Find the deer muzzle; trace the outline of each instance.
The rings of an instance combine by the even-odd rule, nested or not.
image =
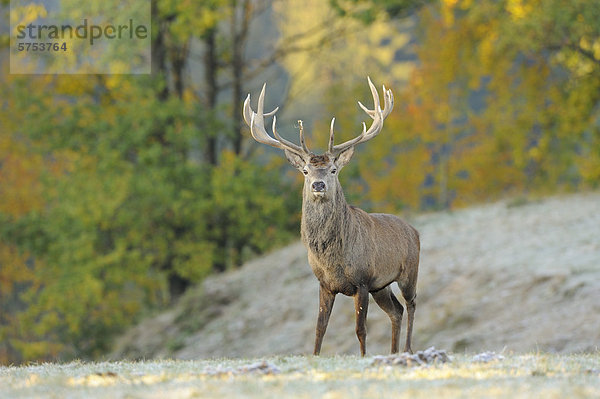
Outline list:
[[[313,194],[318,195],[323,195],[326,191],[326,186],[325,182],[321,181],[316,181],[312,183],[311,187]]]

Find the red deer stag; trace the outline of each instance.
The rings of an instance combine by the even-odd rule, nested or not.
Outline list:
[[[341,170],[351,159],[356,145],[370,140],[380,133],[384,120],[390,113],[393,107],[393,94],[383,86],[384,110],[380,105],[378,93],[372,82],[368,79],[374,102],[374,109],[370,110],[359,102],[359,106],[374,120],[368,131],[364,122],[361,134],[345,143],[334,145],[334,117],[331,122],[328,151],[322,155],[316,155],[307,148],[301,123],[300,128],[300,146],[290,142],[281,137],[276,129],[276,116],[272,118],[272,138],[265,129],[264,116],[274,115],[278,108],[269,113],[264,113],[265,83],[259,96],[257,113],[250,108],[250,93],[246,98],[243,108],[244,119],[250,128],[252,136],[256,141],[283,150],[289,162],[304,175],[301,236],[308,251],[308,259],[311,267],[320,284],[319,297],[320,301],[314,349],[314,354],[319,355],[336,294],[340,293],[354,298],[356,317],[356,332],[360,345],[361,356],[366,354],[366,319],[370,293],[376,302],[390,317],[392,325],[391,353],[397,353],[404,309],[391,289],[391,284],[396,281],[406,302],[408,317],[405,351],[411,352],[411,338],[413,326],[420,246],[419,235],[416,229],[396,216],[388,214],[369,213],[347,204],[338,177]]]

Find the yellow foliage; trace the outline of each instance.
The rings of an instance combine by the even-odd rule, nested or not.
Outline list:
[[[312,49],[316,50],[293,53],[284,58],[283,63],[291,78],[290,96],[294,98],[309,98],[310,104],[296,104],[294,108],[307,108],[311,110],[323,110],[322,100],[328,98],[325,94],[336,83],[348,86],[365,84],[365,77],[369,75],[376,81],[378,76],[384,77],[387,84],[407,80],[414,65],[394,61],[396,51],[408,45],[411,37],[407,31],[413,22],[407,21],[402,24],[388,19],[382,13],[374,23],[367,25],[351,17],[339,18],[328,2],[317,0],[301,2],[286,0],[273,4],[277,17],[277,22],[282,35],[277,44],[284,50],[292,37],[294,47]],[[323,115],[324,119],[329,120],[332,115]]]
[[[95,77],[88,75],[59,75],[52,81],[53,85],[53,88],[57,93],[78,96],[83,96],[91,92],[97,83],[97,79]],[[67,110],[68,110],[68,107],[63,107]],[[53,101],[57,101],[56,99],[52,99]]]
[[[460,0],[442,0],[442,3],[444,7],[450,8],[454,8],[459,1]]]
[[[538,0],[508,0],[506,4],[506,10],[516,19],[522,19],[528,16],[534,8],[539,2]]]
[[[586,181],[591,183],[597,187],[600,180],[600,153],[596,151],[594,152],[590,152],[586,157],[581,159],[579,163],[582,178]],[[600,143],[596,143],[596,147],[600,144]]]
[[[492,68],[496,58],[496,49],[498,37],[498,33],[496,29],[491,28],[487,25],[488,32],[486,32],[482,35],[483,37],[479,46],[479,58],[485,69],[488,70]]]
[[[0,134],[0,159],[2,163],[0,170],[0,203],[0,212],[17,217],[23,215],[32,210],[39,210],[43,205],[42,192],[43,188],[39,180],[41,172],[48,164],[39,153],[29,150],[25,141],[17,139],[10,134]]]
[[[600,38],[596,38],[592,43],[590,47],[593,52],[594,57],[598,60],[600,60]]]
[[[444,25],[448,27],[449,27],[453,26],[455,21],[454,14],[454,6],[456,2],[455,2],[451,0],[449,1],[444,1],[443,3],[443,7],[441,8],[441,12],[443,17]]]
[[[11,38],[16,36],[19,33],[16,29],[18,25],[27,25],[33,22],[40,17],[44,19],[47,15],[47,11],[43,4],[30,3],[25,5],[13,6],[10,9],[10,20],[11,26],[15,28],[11,35]]]
[[[34,277],[31,269],[25,264],[30,254],[24,253],[20,253],[15,246],[0,243],[0,300],[12,294],[15,283],[22,283],[30,281]]]
[[[28,359],[48,359],[55,358],[60,353],[64,346],[65,345],[46,341],[38,341],[15,339],[11,339],[11,344],[22,353],[23,358]]]

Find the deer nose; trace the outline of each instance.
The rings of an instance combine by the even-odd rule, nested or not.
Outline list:
[[[312,191],[315,192],[324,192],[326,187],[324,182],[322,181],[317,181],[312,183]]]

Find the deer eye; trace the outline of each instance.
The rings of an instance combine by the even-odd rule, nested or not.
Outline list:
[[[303,171],[302,171],[304,175],[308,175],[309,172],[307,171],[309,170],[303,169]]]
[[[336,174],[337,172],[337,168],[336,170],[335,168],[331,170],[331,174]]]

